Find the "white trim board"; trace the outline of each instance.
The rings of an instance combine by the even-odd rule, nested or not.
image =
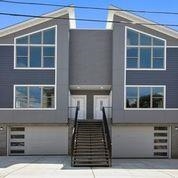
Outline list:
[[[0,37],[8,35],[24,29],[40,24],[51,20],[53,19],[49,18],[51,19],[45,18],[33,18],[31,19],[18,24],[5,28],[0,30]],[[75,19],[74,7],[70,6],[72,7],[67,7],[54,11],[50,13],[48,13],[44,15],[41,16],[46,17],[52,17],[54,18],[59,17],[64,15],[69,14],[69,18],[73,18]],[[69,22],[70,28],[76,28],[76,24],[75,20],[70,20]]]
[[[129,22],[133,24],[138,23],[147,23],[142,25],[143,26],[147,27],[153,30],[155,30],[162,33],[173,37],[177,39],[178,39],[178,33],[177,31],[167,27],[159,25],[157,25],[157,23],[153,22],[152,21],[136,15],[132,13],[124,11],[122,11],[123,10],[119,8],[114,6],[109,6],[109,9],[113,9],[114,10],[109,10],[108,13],[107,21],[109,21],[106,25],[106,29],[111,29],[113,28],[113,24],[112,22],[114,19],[114,15],[116,15],[127,19],[132,22]],[[150,24],[155,24],[156,25],[147,25]],[[120,9],[121,11],[119,11]]]

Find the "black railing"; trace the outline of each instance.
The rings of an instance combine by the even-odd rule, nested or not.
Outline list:
[[[111,161],[112,163],[111,159],[112,161],[112,150],[111,139],[110,132],[108,124],[108,122],[105,109],[106,109],[105,107],[102,108],[103,115],[103,119],[104,131],[108,147],[109,153],[109,166],[111,166]],[[110,107],[108,108],[107,109],[111,110],[113,108]],[[109,119],[111,119],[110,117]]]
[[[75,107],[75,115],[73,127],[72,132],[71,147],[71,166],[73,163],[73,151],[75,140],[76,131],[77,127],[77,123],[78,115],[79,107]]]

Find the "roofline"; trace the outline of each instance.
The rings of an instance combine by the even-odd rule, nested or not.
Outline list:
[[[48,21],[52,19],[50,18],[33,18],[28,20],[17,24],[0,30],[0,37],[2,37],[21,30],[37,25]],[[48,13],[41,16],[44,17],[52,17],[54,18],[59,17],[64,15],[69,14],[69,18],[73,20],[69,20],[69,24],[70,28],[75,29],[76,27],[75,14],[74,7],[70,6],[72,7],[67,7]]]
[[[108,21],[106,25],[106,29],[112,29],[113,27],[113,22],[112,22],[114,19],[114,15],[117,15],[127,19],[133,22],[133,24],[136,23],[149,23],[154,24],[156,25],[151,25],[143,24],[142,25],[147,27],[149,28],[165,34],[171,36],[175,38],[178,38],[178,33],[177,31],[170,28],[159,25],[157,25],[158,24],[152,21],[139,16],[129,12],[123,11],[116,11],[114,10],[119,10],[120,9],[114,6],[109,6],[109,9],[113,9],[113,10],[109,10],[108,13],[107,21]]]

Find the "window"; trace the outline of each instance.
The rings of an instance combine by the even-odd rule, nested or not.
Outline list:
[[[136,87],[138,86],[127,86],[126,89],[126,108],[164,108],[164,87],[152,86],[142,86]]]
[[[129,29],[127,29],[127,60],[126,64],[127,69],[164,69],[165,67],[164,60],[165,62],[165,40],[162,40],[152,36]]]
[[[28,35],[23,37],[19,37],[15,39],[15,46],[16,44],[15,51],[16,49],[15,55],[16,53],[15,60],[15,67],[18,68],[55,68],[55,43],[56,45],[55,36],[55,30],[56,30],[53,26],[52,28],[31,34]]]
[[[55,108],[55,93],[54,86],[15,86],[15,108]]]

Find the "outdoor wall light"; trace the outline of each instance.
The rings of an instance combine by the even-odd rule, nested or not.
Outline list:
[[[178,126],[175,126],[175,130],[178,131]]]
[[[0,129],[0,131],[3,131],[4,129],[5,128],[1,126]]]

